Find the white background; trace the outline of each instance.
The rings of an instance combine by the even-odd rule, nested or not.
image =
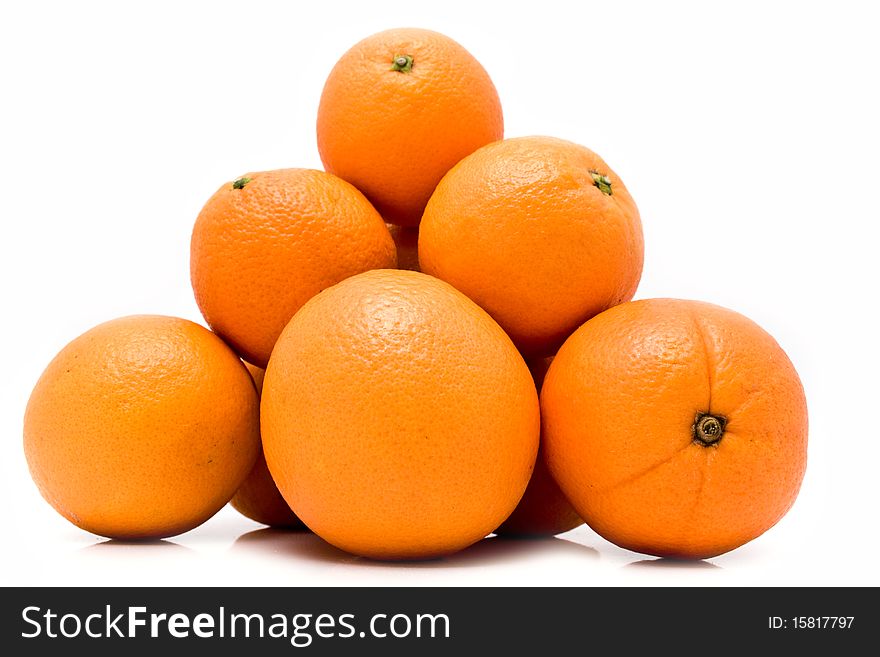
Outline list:
[[[4,2],[0,27],[0,188],[3,375],[0,379],[0,483],[4,505],[0,568],[1,584],[494,585],[879,585],[877,512],[880,454],[877,262],[880,183],[877,78],[880,49],[869,3],[745,2],[730,3],[632,2],[239,2]],[[670,296],[707,300],[741,311],[768,329],[786,349],[804,379],[810,411],[809,463],[802,491],[792,511],[766,535],[725,556],[693,564],[654,562],[610,545],[585,527],[550,541],[487,540],[452,558],[420,564],[377,564],[345,555],[307,534],[289,535],[263,530],[228,507],[200,528],[159,544],[121,545],[84,533],[62,519],[43,501],[29,477],[21,447],[22,417],[28,395],[45,365],[68,341],[99,322],[130,313],[161,313],[201,320],[189,287],[188,248],[191,226],[202,205],[220,184],[250,170],[319,166],[314,133],[315,114],[324,78],[340,54],[365,35],[399,25],[440,30],[464,44],[490,71],[503,101],[507,135],[548,134],[577,141],[599,152],[622,177],[639,205],[645,228],[646,266],[638,297]]]

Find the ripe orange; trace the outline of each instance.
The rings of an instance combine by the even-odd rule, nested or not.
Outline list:
[[[208,324],[248,361],[264,368],[278,336],[292,315],[314,294],[356,273],[375,268],[394,267],[397,263],[393,242],[379,214],[359,191],[339,178],[320,171],[298,169],[250,173],[222,186],[204,206],[195,224],[191,242],[191,279],[197,302]]]
[[[284,500],[269,472],[263,452],[261,448],[255,465],[230,501],[231,506],[245,516],[255,521],[269,526],[301,529],[305,526],[296,516]],[[255,383],[258,394],[261,394],[265,371],[249,363],[245,364]]]
[[[308,527],[331,544],[352,553],[380,559],[412,559],[436,557],[464,548],[489,534],[511,513],[524,492],[534,464],[540,428],[537,394],[526,364],[502,329],[480,308],[448,284],[423,274],[404,270],[379,270],[357,275],[312,298],[294,317],[279,338],[266,373],[261,410],[265,453],[269,468],[285,499]]]
[[[351,182],[367,196],[387,221],[402,225],[417,226],[431,193],[444,174],[458,161],[481,146],[503,137],[503,122],[501,106],[494,84],[479,62],[459,44],[444,35],[421,29],[393,29],[370,36],[355,45],[336,63],[325,84],[320,101],[317,122],[318,149],[326,170]]]
[[[535,467],[525,493],[514,511],[494,533],[501,535],[516,536],[551,536],[569,531],[582,524],[583,521],[568,501],[551,475],[545,459],[543,448],[539,447]],[[529,365],[539,394],[552,357],[532,360]]]
[[[397,268],[415,271],[420,271],[418,259],[418,227],[404,227],[393,224],[387,224],[395,244],[397,252]]]
[[[779,521],[793,503],[805,471],[807,447],[807,408],[801,383],[788,357],[770,335],[743,315],[706,303],[656,298],[620,305],[590,320],[566,341],[549,369],[542,392],[543,438],[547,461],[556,481],[585,521],[606,539],[634,551],[675,558],[706,558],[727,552],[757,537]]]
[[[254,385],[239,358],[215,335],[197,324],[178,318],[158,316],[131,316],[101,324],[72,341],[49,364],[31,394],[24,419],[24,448],[31,474],[43,496],[60,514],[79,527],[96,534],[119,539],[161,538],[185,532],[201,524],[226,504],[253,465],[259,449],[258,400]]]
[[[643,261],[643,235],[638,210],[622,182],[600,157],[586,148],[563,140],[544,137],[523,137],[487,145],[461,161],[440,182],[427,207],[420,227],[419,260],[423,271],[447,281],[486,309],[501,325],[523,352],[533,356],[553,354],[565,338],[586,320],[605,309],[632,298],[640,279]]]

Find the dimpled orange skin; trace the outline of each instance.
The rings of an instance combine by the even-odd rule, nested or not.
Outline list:
[[[259,454],[253,468],[230,501],[231,506],[243,515],[259,523],[274,527],[294,529],[303,529],[304,525],[295,515],[284,500],[269,472],[261,447]],[[249,363],[245,363],[260,395],[261,394],[265,371]]]
[[[345,181],[324,172],[305,169],[284,169],[247,174],[222,186],[205,205],[196,221],[191,238],[191,280],[196,300],[206,322],[246,360],[264,368],[276,339],[295,311],[313,295],[347,277],[371,269],[397,266],[394,243],[381,217],[361,193]]]
[[[333,68],[325,84],[320,101],[317,122],[318,149],[325,169],[347,180],[363,191],[388,222],[413,227],[418,224],[426,203],[440,179],[455,163],[481,146],[503,137],[503,115],[497,92],[489,76],[477,60],[459,44],[444,35],[424,29],[404,28],[385,31],[366,38],[347,51]],[[412,57],[411,70],[393,70],[395,59],[401,56]]]
[[[598,155],[577,144],[549,137],[521,137],[487,145],[458,163],[441,181],[426,208],[420,228],[419,259],[423,271],[447,281],[486,309],[505,329],[523,353],[533,357],[550,355],[583,322],[605,309],[632,298],[640,280],[643,262],[643,238],[638,209],[622,182]],[[604,193],[593,180],[593,171],[609,178],[611,195]]]
[[[543,442],[551,472],[574,507],[595,531],[623,548],[664,557],[702,559],[725,553],[759,536],[783,517],[796,498],[805,471],[807,450],[807,410],[803,389],[793,365],[775,340],[751,320],[735,312],[706,303],[655,298],[619,305],[590,320],[566,341],[550,367],[542,391]],[[701,442],[696,432],[698,413],[726,420],[717,442]]]
[[[154,539],[180,534],[203,523],[225,505],[252,467],[259,449],[258,398],[248,372],[233,352],[214,334],[191,321],[165,316],[129,316],[101,324],[72,341],[50,362],[31,394],[24,419],[24,448],[31,474],[44,498],[64,517],[86,531],[116,539]]]
[[[403,227],[392,224],[386,224],[392,236],[397,250],[397,268],[415,271],[420,271],[418,259],[418,227]]]
[[[524,492],[534,464],[540,428],[537,395],[528,368],[507,336],[486,313],[450,285],[420,273],[401,270],[378,270],[352,277],[312,299],[294,316],[279,340],[266,373],[261,410],[265,453],[269,468],[285,499],[310,529],[330,543],[353,554],[387,560],[431,558],[453,553],[487,536],[511,513]]]
[[[534,470],[523,497],[513,512],[495,532],[497,535],[529,537],[551,536],[566,532],[581,525],[583,521],[568,501],[551,475],[543,454],[544,450],[539,447]],[[533,360],[528,363],[539,393],[548,368],[552,361],[552,357]]]

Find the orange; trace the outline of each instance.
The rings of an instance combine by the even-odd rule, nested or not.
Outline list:
[[[418,259],[418,227],[404,227],[393,224],[387,224],[395,244],[397,252],[397,268],[415,271],[420,271]]]
[[[24,447],[30,472],[44,498],[66,519],[88,532],[119,539],[147,539],[176,535],[198,526],[226,504],[252,467],[259,449],[258,398],[248,372],[234,353],[212,332],[187,320],[161,316],[132,316],[110,321],[91,329],[64,347],[39,378],[28,403],[24,421]]]
[[[544,450],[539,447],[535,467],[525,493],[514,511],[494,533],[501,535],[516,536],[551,536],[569,531],[582,524],[583,521],[565,497],[552,477],[544,457]],[[539,394],[552,357],[533,360],[529,365]]]
[[[367,37],[345,53],[332,69],[322,91],[317,120],[318,149],[326,170],[351,182],[367,196],[387,221],[402,225],[417,226],[427,202],[439,180],[455,163],[478,148],[503,137],[503,116],[497,92],[489,76],[477,60],[459,44],[442,34],[422,29],[393,29]]]
[[[487,310],[508,333],[522,351],[533,356],[550,355],[581,323],[607,308],[632,298],[639,282],[643,263],[643,238],[638,209],[620,179],[600,157],[585,147],[550,137],[523,137],[487,145],[461,161],[441,180],[424,213],[419,235],[419,260],[423,271],[449,282]]]
[[[566,341],[550,367],[542,391],[543,440],[550,471],[577,511],[594,530],[617,545],[639,552],[673,558],[705,558],[725,553],[759,536],[782,518],[796,498],[805,471],[807,448],[807,410],[803,389],[792,363],[774,339],[751,320],[732,311],[705,303],[668,299],[652,299],[620,305],[590,320]]]
[[[513,510],[526,488],[535,460],[540,428],[537,394],[527,366],[505,333],[482,309],[446,283],[420,273],[401,270],[376,270],[352,277],[310,299],[293,318],[280,337],[266,372],[261,412],[265,454],[271,472],[286,501],[307,526],[326,541],[348,552],[378,559],[415,559],[436,557],[457,551],[489,535]]]
[[[231,506],[248,518],[265,525],[300,529],[304,527],[302,523],[291,510],[278,490],[268,469],[262,449],[261,449],[256,462],[251,471],[230,501]],[[254,381],[258,394],[261,393],[265,371],[249,363],[245,364]]]
[[[247,174],[222,186],[209,200],[196,219],[191,241],[191,280],[198,305],[207,323],[246,360],[264,368],[276,339],[290,318],[312,295],[354,274],[374,268],[396,267],[395,246],[380,216],[359,191],[342,180],[324,172],[302,169],[286,169]]]

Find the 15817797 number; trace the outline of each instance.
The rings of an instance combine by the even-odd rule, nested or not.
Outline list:
[[[796,616],[785,618],[778,616],[770,616],[768,619],[768,627],[771,629],[850,629],[854,621],[854,616]]]

